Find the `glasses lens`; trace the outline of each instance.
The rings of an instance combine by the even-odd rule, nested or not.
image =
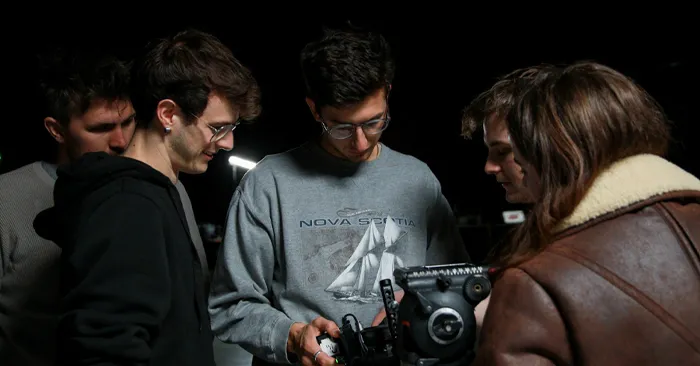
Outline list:
[[[222,127],[217,131],[217,132],[212,138],[212,142],[214,142],[218,141],[222,139],[230,132],[235,129],[236,125],[227,125]]]
[[[332,137],[336,139],[345,139],[350,137],[353,133],[353,128],[348,126],[339,126],[329,129],[329,131],[328,131],[331,136]]]
[[[382,132],[387,127],[388,123],[388,119],[386,120],[382,119],[380,120],[372,121],[367,123],[363,125],[363,131],[367,134],[373,135]]]

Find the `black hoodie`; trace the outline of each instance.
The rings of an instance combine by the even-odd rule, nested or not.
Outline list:
[[[58,365],[214,365],[211,332],[205,297],[202,272],[192,242],[177,188],[166,176],[146,164],[130,158],[111,156],[105,153],[89,153],[70,165],[59,168],[54,191],[54,207],[41,212],[35,220],[34,227],[39,235],[54,242],[62,248],[61,267],[61,309],[58,330]]]

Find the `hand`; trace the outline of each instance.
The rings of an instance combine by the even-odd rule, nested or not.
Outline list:
[[[376,315],[371,324],[371,326],[376,326],[378,325],[385,319],[386,315],[386,310],[383,306],[382,308],[378,314]],[[404,295],[404,291],[401,290],[394,293],[395,301],[399,302],[400,303]]]
[[[294,323],[290,329],[287,345],[287,351],[296,353],[302,365],[307,366],[312,366],[316,365],[325,366],[337,366],[335,358],[329,356],[323,351],[317,354],[315,361],[314,356],[321,348],[316,338],[318,336],[325,332],[335,338],[340,337],[340,332],[339,328],[334,322],[322,317],[318,317],[309,324],[299,323]]]
[[[487,298],[482,301],[475,307],[475,311],[476,323],[477,331],[480,331],[490,299],[490,294]]]

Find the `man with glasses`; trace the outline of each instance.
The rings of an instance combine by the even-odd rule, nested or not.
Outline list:
[[[449,205],[441,192],[440,183],[425,164],[414,158],[398,152],[379,142],[382,133],[390,124],[388,99],[395,68],[386,42],[381,35],[352,31],[328,31],[321,39],[307,45],[301,53],[301,64],[307,92],[307,104],[323,132],[321,136],[291,151],[267,157],[245,175],[236,190],[230,206],[224,240],[213,276],[209,304],[213,330],[222,341],[241,345],[264,362],[332,365],[336,361],[321,351],[315,337],[325,331],[336,337],[342,316],[351,313],[367,328],[383,306],[378,281],[392,277],[395,267],[460,262],[469,260]]]
[[[130,97],[135,111],[135,133],[122,156],[113,156],[103,153],[88,153],[68,166],[60,167],[54,193],[55,205],[37,216],[34,225],[39,235],[56,243],[63,251],[61,258],[61,308],[58,327],[58,364],[83,365],[214,365],[211,332],[201,265],[194,251],[182,204],[175,186],[180,172],[194,174],[203,173],[216,152],[221,149],[230,150],[234,142],[231,132],[239,120],[250,120],[259,114],[259,96],[257,84],[248,69],[242,66],[219,40],[208,34],[190,30],[153,43],[144,55],[135,61],[132,72]]]

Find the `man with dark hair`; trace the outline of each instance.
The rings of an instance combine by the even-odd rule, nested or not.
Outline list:
[[[488,148],[488,156],[484,168],[487,174],[494,175],[498,183],[502,185],[506,193],[506,200],[511,203],[520,204],[532,204],[532,198],[522,185],[523,176],[521,167],[514,161],[513,154],[505,122],[505,114],[512,106],[522,83],[535,83],[553,70],[554,66],[545,65],[516,70],[502,77],[489,89],[477,96],[464,110],[462,121],[462,134],[466,139],[471,139],[476,131],[482,127],[484,136],[484,142]]]
[[[51,206],[57,166],[68,163],[85,153],[98,151],[115,155],[123,152],[134,133],[134,111],[128,98],[129,70],[125,63],[100,51],[82,53],[65,46],[43,54],[41,58],[41,78],[40,89],[45,105],[46,116],[43,124],[59,145],[55,160],[34,162],[0,176],[0,359],[7,365],[53,365],[56,347],[56,319],[59,297],[58,266],[61,250],[53,243],[38,236],[32,226],[32,221],[39,212]]]
[[[61,309],[59,327],[58,364],[102,365],[107,364],[194,365],[213,365],[212,341],[201,262],[195,252],[179,194],[175,186],[180,172],[195,174],[205,172],[212,157],[220,149],[230,150],[233,146],[232,132],[241,120],[253,120],[259,113],[259,95],[257,85],[249,70],[242,66],[219,40],[208,34],[196,31],[186,31],[152,44],[133,65],[131,98],[136,112],[137,128],[123,156],[112,156],[102,153],[88,153],[68,166],[59,168],[54,194],[55,205],[37,216],[34,225],[40,235],[57,243],[63,250],[61,261]]]
[[[350,312],[367,328],[382,307],[379,280],[393,277],[394,267],[468,261],[467,255],[449,205],[442,193],[440,184],[427,165],[414,158],[395,151],[378,141],[391,121],[388,102],[395,67],[387,41],[379,34],[330,30],[319,40],[308,44],[301,53],[301,64],[307,92],[307,103],[323,134],[298,148],[267,157],[246,174],[235,191],[230,207],[224,241],[213,277],[209,303],[213,330],[222,341],[238,344],[267,362],[332,365],[336,361],[322,352],[315,337],[325,331],[337,336],[339,321]]]

